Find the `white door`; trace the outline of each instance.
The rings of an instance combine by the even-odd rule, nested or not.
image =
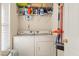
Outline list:
[[[36,55],[39,56],[49,56],[53,55],[53,46],[52,42],[37,42],[36,51]]]
[[[68,56],[72,56],[77,55],[79,56],[79,4],[75,3],[70,3],[72,4],[64,4],[64,38],[67,38],[68,42],[69,43],[65,43],[64,48],[64,55]]]
[[[40,35],[38,36],[39,35],[35,36],[35,48],[36,46],[35,51],[35,55],[40,56],[53,56],[54,54],[54,50],[55,46],[54,48],[53,38],[52,35]]]
[[[34,56],[34,36],[21,36],[19,37],[15,37],[14,40],[14,50],[15,48],[18,52],[18,55],[21,56]]]

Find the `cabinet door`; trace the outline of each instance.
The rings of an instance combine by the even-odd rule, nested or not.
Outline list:
[[[54,42],[52,38],[53,38],[52,35],[38,35],[40,36],[35,36],[35,43],[36,47],[35,45],[36,49],[35,47],[36,51],[35,49],[35,54],[39,56],[49,56],[54,55],[52,56],[56,55],[55,52],[56,54],[55,50],[55,46]]]
[[[37,42],[36,51],[36,55],[39,56],[52,56],[53,54],[53,46],[52,42],[46,42],[42,41],[44,42]]]
[[[34,54],[34,36],[22,36],[20,37],[15,37],[14,40],[14,50],[15,48],[18,52],[18,55],[21,56],[33,56]]]

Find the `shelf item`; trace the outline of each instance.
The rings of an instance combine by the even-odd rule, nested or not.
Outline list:
[[[25,14],[27,17],[28,13],[28,9],[27,8],[23,9],[25,10]]]
[[[40,3],[32,3],[31,6],[34,7],[42,7],[42,4]]]
[[[51,3],[16,3],[17,7],[26,7],[30,6],[34,8],[42,8],[40,7],[45,8],[52,8],[53,4]]]
[[[44,14],[44,9],[42,7],[40,10],[40,15],[43,16]]]
[[[37,15],[41,15],[42,16],[48,14],[52,14],[52,7],[51,6],[49,7],[42,7],[44,6],[42,5],[46,6],[50,4],[53,5],[50,3],[19,3],[15,4],[18,6],[18,11],[17,12],[19,16],[20,16],[24,15],[29,17],[30,14],[32,17],[33,14]],[[45,4],[46,5],[44,5],[44,4]]]
[[[50,8],[54,5],[51,3],[44,3],[43,2],[42,7]]]
[[[20,8],[19,7],[18,12],[19,15],[23,15],[27,14],[27,8]]]
[[[51,3],[32,3],[31,6],[34,7],[40,7],[47,8],[51,8],[53,4]]]
[[[32,14],[30,15],[34,14],[39,15],[52,14],[52,10],[51,10],[44,8],[18,8],[18,12],[17,10],[18,14],[19,15],[21,15],[19,16],[23,15]]]
[[[19,8],[18,13],[20,15],[22,15],[22,8]]]
[[[27,3],[16,3],[17,7],[18,6],[24,7],[27,6]]]
[[[33,13],[32,12],[32,8],[18,8],[18,14],[21,15],[25,15]]]
[[[32,12],[32,8],[31,7],[27,8],[28,10],[28,14],[30,15]]]
[[[19,7],[25,7],[31,5],[31,3],[17,3],[15,4]]]

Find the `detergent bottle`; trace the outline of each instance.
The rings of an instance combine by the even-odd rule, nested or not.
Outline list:
[[[28,16],[28,20],[31,20],[32,16],[31,17],[32,9],[30,5],[28,7],[28,12],[27,10]]]
[[[28,10],[28,14],[30,15],[32,11],[31,12],[31,7],[29,7]]]
[[[25,11],[25,16],[29,15],[28,14],[28,9],[26,7],[24,11]]]
[[[44,13],[44,9],[42,8],[40,8],[40,15],[42,15],[43,17]]]
[[[19,15],[22,15],[22,8],[19,8]]]

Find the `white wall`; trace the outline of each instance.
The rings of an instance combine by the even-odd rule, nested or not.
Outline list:
[[[64,4],[64,39],[65,37],[68,41],[68,43],[65,43],[64,55],[67,56],[77,56],[78,55],[79,57],[79,4],[77,3],[72,3],[68,4]]]
[[[0,4],[0,50],[1,48],[1,2]]]
[[[1,14],[0,12],[1,17],[0,15],[1,19],[0,17],[0,44],[1,50],[5,50],[9,48],[12,48],[12,37],[17,34],[18,24],[18,17],[16,13],[17,9],[16,11],[16,4],[2,3],[1,5],[0,3],[1,7],[0,5],[1,9],[0,7]]]
[[[43,16],[37,15],[39,16],[35,15],[33,17],[32,15],[32,20],[28,21],[27,22],[27,18],[25,21],[25,16],[19,16],[19,31],[24,31],[28,30],[28,25],[30,25],[30,30],[50,30],[51,28],[51,16],[52,18],[51,14],[49,17],[49,15]]]
[[[43,30],[48,30],[48,31],[52,29],[52,24],[51,20],[53,19],[52,16],[53,15],[46,15],[42,16],[38,15],[35,15],[31,17],[33,18],[29,21],[28,22],[26,18],[25,20],[25,16],[19,16],[19,29],[17,30],[21,31],[25,31],[28,30],[28,23],[30,26],[30,30],[34,30],[35,31],[40,30],[38,31]],[[51,6],[50,5],[50,7],[51,7]],[[53,7],[53,6],[52,5],[52,7]],[[56,14],[56,13],[55,12],[55,14]]]
[[[11,49],[12,47],[13,41],[12,43],[13,40],[13,36],[17,35],[18,27],[18,16],[16,12],[17,12],[17,8],[15,3],[11,3],[10,6],[10,40],[11,38],[10,45]]]

